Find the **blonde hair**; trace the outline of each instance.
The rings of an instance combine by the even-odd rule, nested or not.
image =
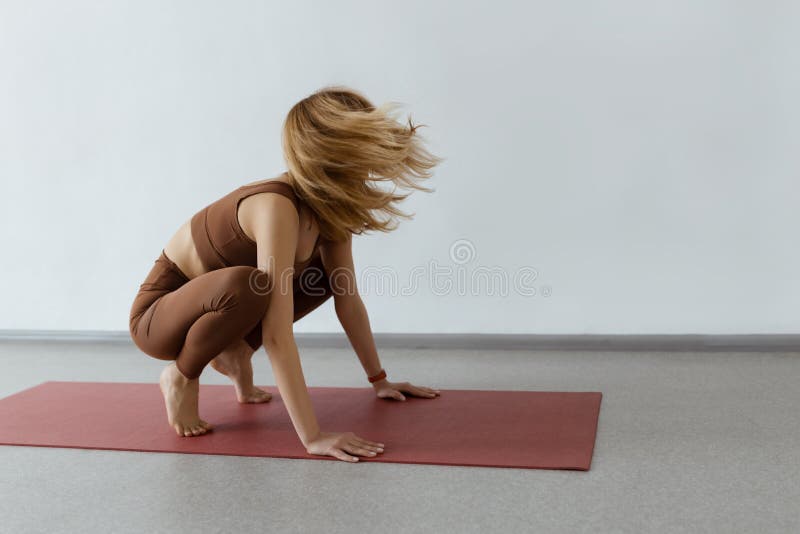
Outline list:
[[[399,217],[410,219],[414,216],[403,212],[395,205],[416,190],[431,192],[435,190],[420,183],[431,177],[431,169],[444,160],[426,151],[416,130],[423,125],[414,125],[409,116],[408,127],[400,123],[390,115],[399,104],[391,101],[376,108],[363,94],[343,86],[328,86],[319,90],[295,104],[289,112],[283,125],[282,138],[283,151],[292,184],[298,197],[312,209],[319,221],[321,236],[334,242],[346,239],[349,233],[360,234],[366,231],[388,232],[396,229]],[[390,192],[377,187],[381,182],[391,185]],[[397,192],[398,187],[407,188],[409,192]]]

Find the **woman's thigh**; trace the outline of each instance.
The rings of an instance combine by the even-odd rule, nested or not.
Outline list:
[[[208,313],[224,313],[236,306],[245,306],[252,309],[260,306],[259,300],[264,301],[264,310],[269,294],[259,294],[250,282],[255,275],[266,276],[255,268],[246,266],[234,266],[208,272],[188,281],[176,289],[165,294],[153,302],[140,318],[137,327],[137,344],[145,352],[151,356],[162,359],[174,359],[180,353],[190,329],[198,319]]]

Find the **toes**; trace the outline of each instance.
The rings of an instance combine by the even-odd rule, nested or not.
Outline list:
[[[204,434],[213,427],[208,423],[202,421],[197,424],[192,425],[184,427],[176,424],[174,427],[176,431],[179,436],[188,437],[196,436]]]
[[[240,403],[261,403],[268,402],[272,398],[272,394],[268,392],[255,388],[248,393],[244,394],[237,393],[237,398]]]
[[[270,399],[272,395],[268,392],[260,389],[258,388],[254,388],[253,396],[256,398],[262,400],[260,401],[265,401]]]

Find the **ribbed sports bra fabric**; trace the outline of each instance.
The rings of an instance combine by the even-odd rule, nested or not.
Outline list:
[[[242,186],[215,201],[193,215],[190,223],[192,238],[201,261],[208,271],[238,265],[257,266],[257,244],[247,236],[239,224],[237,214],[239,203],[246,198],[257,193],[268,192],[278,193],[290,199],[299,211],[299,201],[292,187],[286,183],[275,180],[262,183]],[[318,255],[319,235],[311,255],[305,262],[295,262],[295,276]]]

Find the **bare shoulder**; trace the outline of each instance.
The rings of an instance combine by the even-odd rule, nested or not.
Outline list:
[[[332,253],[338,251],[347,251],[351,250],[352,246],[352,234],[348,234],[348,236],[345,240],[337,241],[329,240],[331,239],[321,238],[320,243],[320,247]]]
[[[334,291],[334,300],[338,306],[344,303],[352,301],[352,297],[358,296],[358,290],[352,253],[352,234],[349,234],[346,240],[340,241],[332,241],[324,240],[321,246],[320,255],[325,272],[330,276],[330,284]]]
[[[292,222],[296,229],[299,225],[299,216],[293,202],[287,197],[274,192],[261,192],[249,196],[242,200],[237,211],[237,217],[240,225],[245,234],[254,241],[258,240],[259,235],[273,227],[272,222],[280,221],[281,227]]]
[[[337,268],[353,268],[352,247],[352,234],[349,234],[346,240],[338,241],[334,241],[326,239],[322,239],[320,245],[320,251],[323,263],[326,269],[330,272]]]

